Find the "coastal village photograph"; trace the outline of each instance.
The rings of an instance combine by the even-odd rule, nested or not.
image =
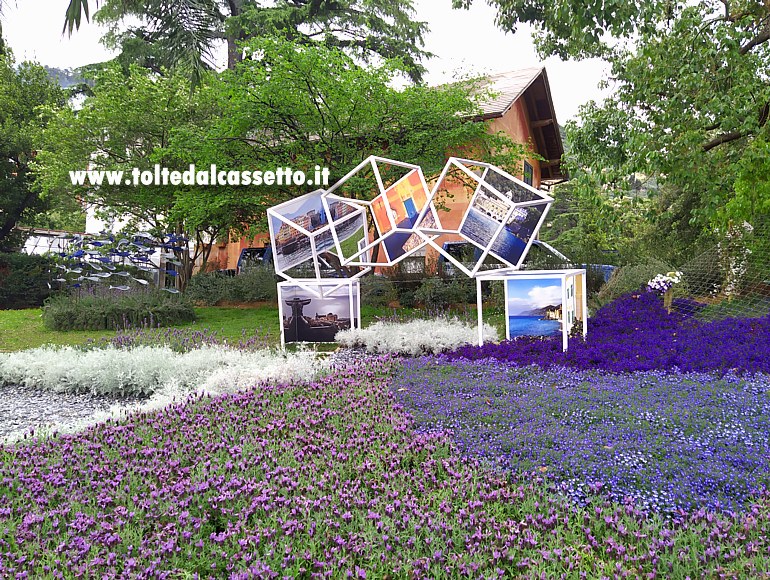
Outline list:
[[[284,338],[284,342],[334,342],[338,332],[350,329],[355,316],[351,310],[348,291],[332,291],[321,297],[310,295],[300,287],[289,287],[281,288],[280,296],[286,308],[282,317]]]
[[[535,280],[511,280],[507,282],[506,291],[507,295],[508,339],[520,336],[542,336],[561,335],[562,329],[562,291],[561,284],[557,281]]]

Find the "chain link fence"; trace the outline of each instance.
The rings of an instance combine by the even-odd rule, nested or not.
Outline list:
[[[682,281],[674,290],[674,307],[679,312],[705,320],[713,320],[731,317],[750,318],[764,316],[770,314],[770,220],[764,220],[754,226],[745,223],[731,226],[721,233],[722,241],[715,246],[707,249],[678,269],[682,272]]]

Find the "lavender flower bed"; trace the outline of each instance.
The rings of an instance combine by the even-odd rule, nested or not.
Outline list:
[[[770,377],[763,375],[746,378],[700,374],[668,374],[660,372],[641,372],[622,375],[569,369],[512,366],[496,361],[457,361],[451,365],[428,357],[406,362],[391,386],[399,399],[415,417],[419,431],[450,430],[462,453],[491,460],[495,465],[517,473],[540,471],[567,485],[567,494],[582,501],[591,488],[601,488],[617,501],[631,496],[640,508],[676,516],[698,508],[735,510],[746,509],[756,491],[770,483]]]
[[[600,369],[608,371],[621,372],[675,369],[686,372],[720,371],[759,372],[770,373],[770,316],[756,319],[727,319],[704,323],[674,312],[669,315],[663,307],[661,298],[654,292],[642,292],[624,296],[602,308],[589,322],[589,334],[585,341],[580,338],[571,339],[568,352],[562,352],[560,339],[521,338],[482,346],[465,346],[445,355],[445,360],[469,359],[474,360],[492,358],[518,365],[537,364],[544,367],[566,366],[581,369]]]
[[[135,348],[142,346],[168,346],[175,352],[185,353],[196,349],[221,346],[234,348],[241,351],[254,351],[268,349],[273,346],[268,335],[261,335],[256,331],[250,335],[244,328],[241,337],[237,342],[231,343],[216,332],[208,328],[198,330],[187,328],[159,328],[144,327],[138,328],[118,329],[115,336],[102,338],[98,340],[90,339],[84,344],[83,349],[106,348],[112,347],[123,349]]]
[[[565,500],[537,476],[514,481],[471,460],[461,460],[444,434],[414,434],[411,416],[389,398],[387,376],[393,363],[380,359],[364,367],[349,367],[317,382],[270,387],[214,398],[194,397],[156,413],[142,413],[79,433],[0,449],[0,577],[207,577],[211,578],[344,577],[536,577],[587,576],[650,577],[757,576],[769,567],[770,498],[761,497],[746,515],[714,515],[701,510],[677,526],[644,516],[633,505],[610,504],[596,496],[586,509]]]

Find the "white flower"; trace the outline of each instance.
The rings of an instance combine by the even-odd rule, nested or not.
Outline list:
[[[149,395],[170,390],[177,392],[203,391],[213,393],[238,390],[267,380],[284,382],[311,379],[324,368],[325,364],[308,351],[289,353],[271,350],[251,352],[241,351],[220,346],[209,346],[179,354],[166,347],[144,346],[126,349],[112,347],[84,351],[69,347],[44,347],[0,355],[0,384],[19,384],[57,391],[88,392],[99,395]]]
[[[383,353],[397,353],[415,356],[422,354],[435,353],[454,349],[465,344],[475,344],[478,340],[478,330],[476,326],[467,324],[455,319],[449,320],[440,318],[431,320],[415,320],[405,323],[378,322],[362,330],[352,329],[339,332],[334,339],[342,345],[349,347],[364,347],[368,352]],[[483,341],[498,341],[497,330],[487,324],[483,324]]]
[[[682,275],[682,273],[678,271],[670,272],[664,275],[658,274],[647,283],[649,289],[663,294],[669,290],[674,285],[680,283]]]
[[[130,394],[151,395],[149,399],[133,404],[118,401],[107,411],[100,411],[74,421],[52,425],[33,425],[38,434],[75,432],[108,419],[121,419],[132,412],[145,412],[161,409],[194,393],[218,394],[240,390],[269,382],[286,383],[294,381],[310,381],[329,368],[328,362],[317,358],[314,351],[299,351],[292,353],[270,350],[252,352],[240,351],[220,346],[204,347],[180,354],[165,347],[137,347],[130,349],[108,348],[85,351],[69,347],[44,347],[11,353],[0,353],[0,384],[22,384],[55,391],[89,392],[101,395],[123,395]],[[22,438],[24,431],[19,431],[5,438],[7,444]]]

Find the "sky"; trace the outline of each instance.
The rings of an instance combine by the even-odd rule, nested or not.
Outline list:
[[[539,280],[515,279],[507,281],[507,290],[509,315],[513,316],[523,312],[552,305],[561,304],[562,294],[560,280]]]
[[[592,99],[598,100],[603,96],[597,86],[608,70],[608,65],[597,60],[563,62],[555,57],[542,61],[536,55],[529,28],[523,26],[514,34],[507,34],[494,27],[496,11],[482,0],[476,0],[470,10],[451,10],[451,0],[415,0],[416,18],[429,23],[430,31],[425,40],[425,49],[437,56],[424,63],[429,72],[426,78],[430,85],[450,81],[455,73],[476,74],[502,72],[539,65],[546,67],[557,119],[562,124],[577,115],[579,106]],[[61,68],[72,68],[109,59],[111,55],[99,42],[103,31],[92,23],[85,23],[70,38],[62,33],[64,13],[69,0],[9,0],[3,14],[3,34],[18,60],[35,60],[44,65]]]

